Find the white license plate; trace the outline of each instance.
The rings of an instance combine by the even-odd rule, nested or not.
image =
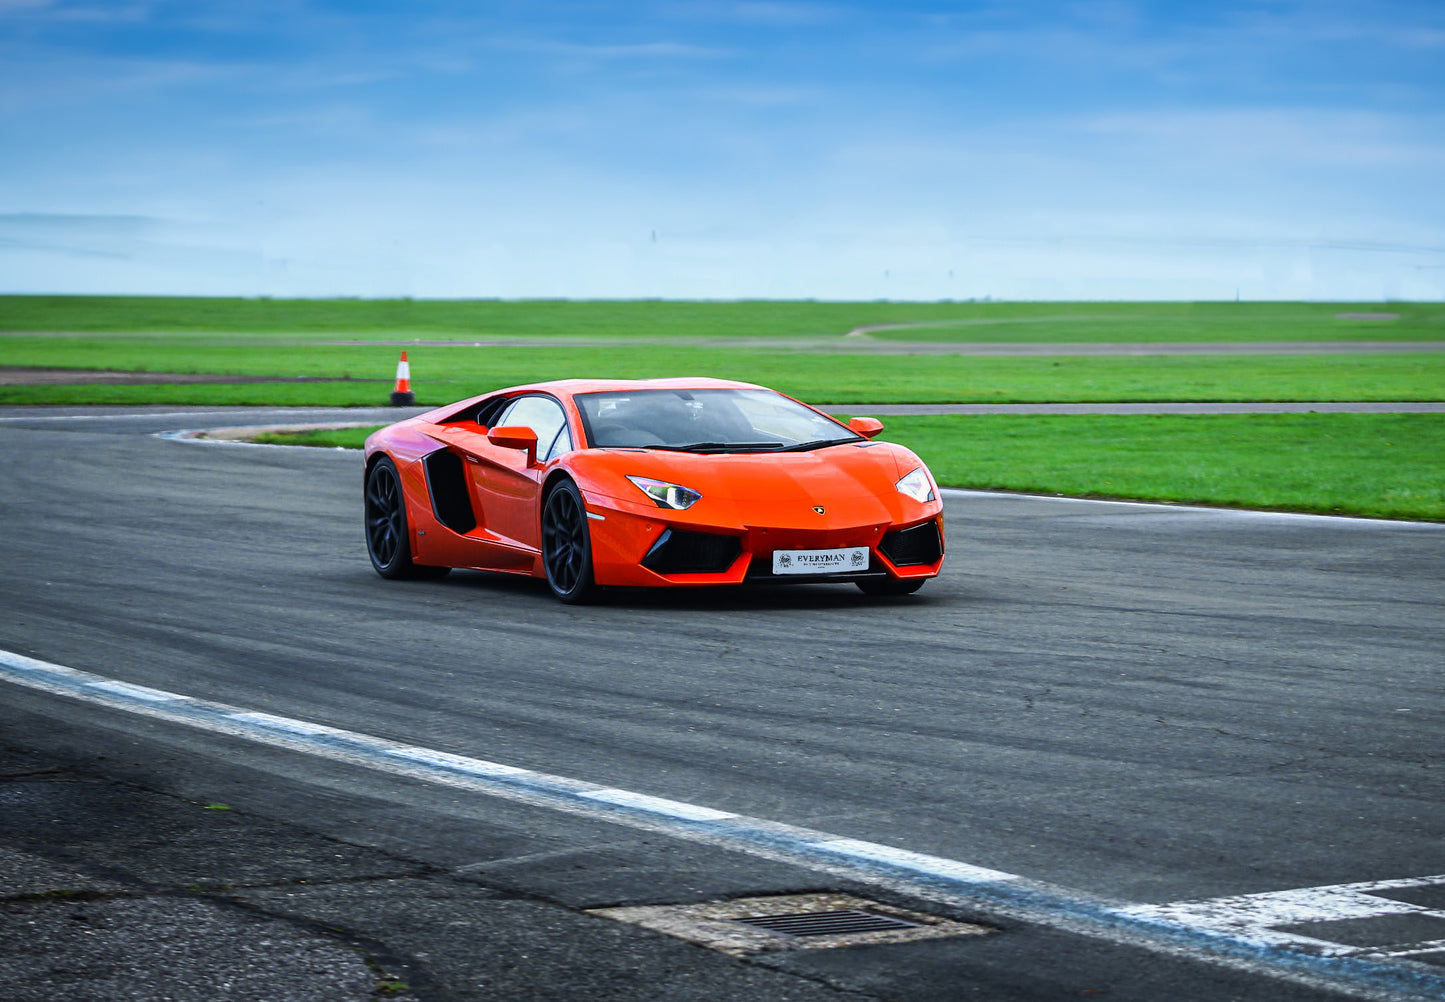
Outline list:
[[[773,550],[773,573],[778,575],[791,574],[826,574],[867,571],[868,563],[868,547],[813,550]]]

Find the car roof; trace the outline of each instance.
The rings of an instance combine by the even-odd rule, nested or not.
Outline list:
[[[770,389],[758,384],[707,377],[672,377],[655,379],[566,379],[525,384],[498,389],[447,404],[417,416],[414,420],[437,421],[464,411],[483,400],[500,396],[515,396],[530,392],[546,393],[565,398],[587,393],[679,389],[727,389],[766,390]]]
[[[526,390],[543,391],[565,396],[596,392],[621,392],[645,390],[686,389],[766,389],[757,384],[707,377],[673,377],[654,379],[568,379],[549,381],[508,388],[497,392],[508,394]]]

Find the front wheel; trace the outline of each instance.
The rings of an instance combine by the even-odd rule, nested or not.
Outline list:
[[[548,583],[554,595],[564,603],[577,604],[590,600],[596,592],[592,563],[588,519],[580,491],[572,480],[561,480],[547,496],[542,515],[543,563]]]
[[[866,594],[872,596],[900,596],[914,593],[920,589],[926,580],[922,578],[903,579],[889,578],[871,578],[860,580],[855,582],[858,588]]]
[[[423,578],[437,578],[447,574],[450,568],[418,565],[413,562],[404,496],[398,473],[392,460],[384,455],[372,467],[367,475],[364,494],[365,529],[368,552],[373,567],[382,577],[390,579]]]

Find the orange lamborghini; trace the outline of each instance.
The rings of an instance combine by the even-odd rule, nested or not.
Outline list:
[[[868,594],[907,595],[939,573],[944,555],[942,507],[937,486],[924,463],[901,445],[871,441],[883,426],[873,418],[855,417],[847,425],[780,393],[753,384],[702,378],[647,380],[565,380],[508,388],[443,407],[378,430],[366,442],[364,485],[365,532],[371,564],[385,578],[434,577],[464,567],[544,578],[558,599],[570,603],[585,601],[603,586],[683,587],[761,582],[852,582]]]

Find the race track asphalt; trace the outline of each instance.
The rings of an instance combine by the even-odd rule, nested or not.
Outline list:
[[[357,454],[181,442],[155,433],[238,424],[235,413],[6,411],[1,414],[0,646],[13,664],[0,686],[0,983],[12,998],[825,999],[1225,999],[1430,998],[1445,981],[1445,798],[1439,737],[1445,717],[1445,527],[955,492],[946,498],[950,557],[944,575],[907,600],[871,601],[849,587],[616,594],[597,607],[561,607],[535,582],[465,572],[431,583],[383,582],[368,567],[361,537]],[[1043,889],[1033,910],[820,864],[791,849],[768,855],[654,820],[640,824],[326,756],[313,725],[674,802],[987,869]],[[836,890],[993,928],[989,935],[733,956],[588,913],[591,908]],[[1246,915],[1334,948],[1263,947],[1249,962],[1185,942],[1175,951],[1087,925],[1068,909],[1102,900],[1112,909],[1169,906],[1195,929]],[[166,693],[226,706],[291,735],[280,743],[191,726],[145,710]],[[16,683],[15,655],[102,676],[117,702],[103,704]]]

